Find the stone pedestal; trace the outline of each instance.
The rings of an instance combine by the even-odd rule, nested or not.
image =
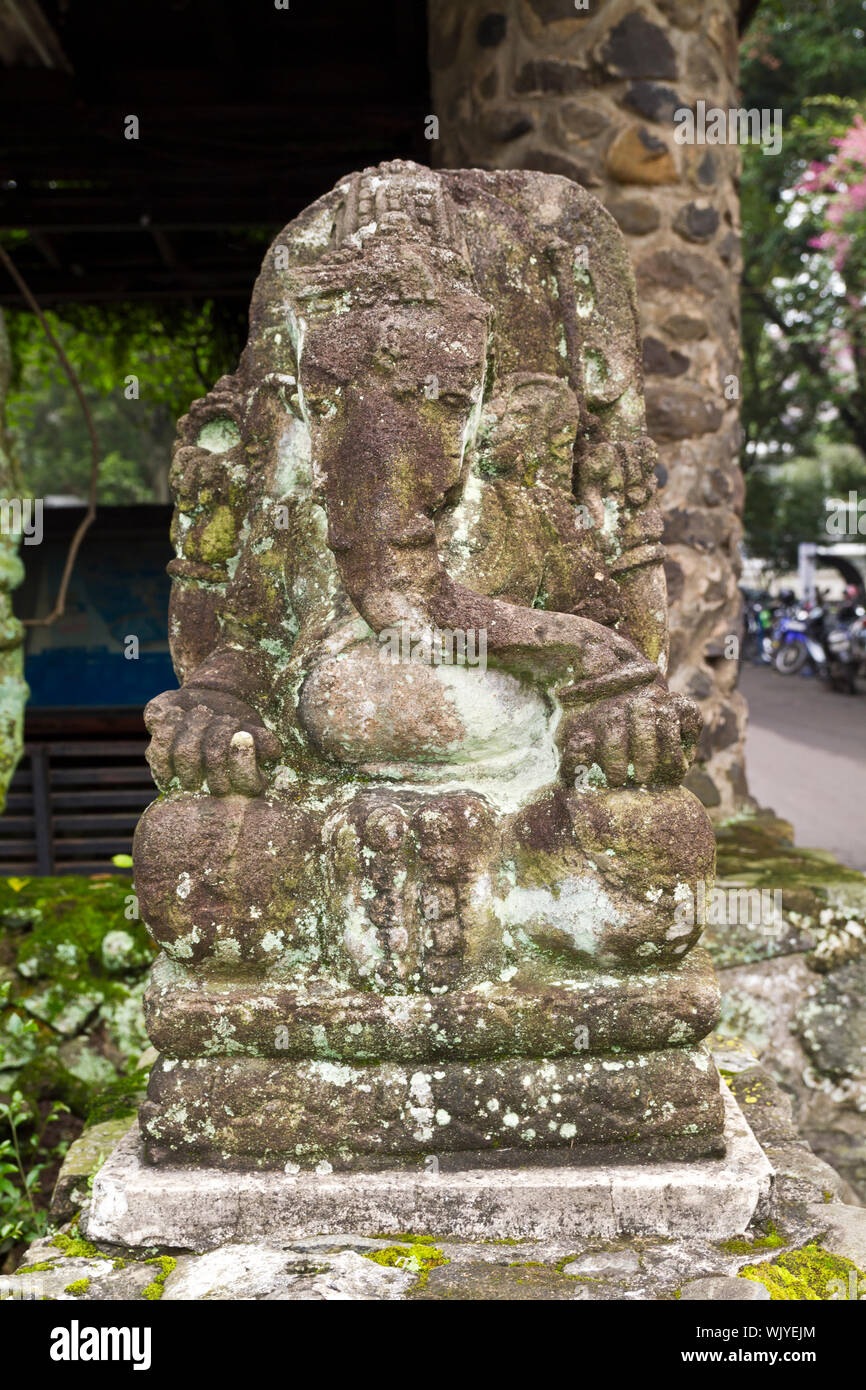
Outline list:
[[[439,1238],[506,1239],[611,1238],[626,1235],[690,1237],[720,1240],[742,1233],[753,1220],[767,1215],[773,1179],[772,1169],[724,1083],[725,1157],[691,1162],[593,1165],[466,1168],[414,1171],[388,1169],[373,1173],[333,1173],[324,1162],[321,1173],[237,1173],[214,1167],[147,1165],[138,1135],[132,1129],[95,1176],[86,1232],[89,1239],[134,1247],[161,1246],[202,1251],[230,1242],[262,1242],[275,1245],[301,1237],[349,1232],[359,1237],[410,1230]]]

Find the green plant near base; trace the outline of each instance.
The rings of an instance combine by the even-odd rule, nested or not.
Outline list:
[[[814,1243],[809,1243],[800,1249],[788,1252],[762,1264],[745,1267],[739,1271],[739,1276],[764,1285],[769,1290],[771,1301],[833,1301],[832,1286],[839,1281],[847,1287],[851,1273],[859,1280],[865,1276],[851,1261],[822,1249]]]
[[[418,1274],[418,1285],[423,1286],[427,1281],[431,1269],[451,1262],[442,1252],[429,1242],[431,1238],[415,1238],[414,1243],[407,1245],[392,1245],[380,1250],[365,1253],[364,1257],[382,1266],[399,1268]]]
[[[50,1225],[49,1213],[36,1207],[34,1196],[42,1173],[56,1155],[67,1148],[65,1143],[52,1150],[45,1147],[43,1140],[47,1125],[68,1108],[60,1102],[55,1102],[42,1117],[26,1104],[21,1091],[14,1091],[8,1102],[0,1103],[0,1126],[5,1126],[11,1138],[0,1140],[0,1255],[22,1241],[29,1243],[46,1234]]]
[[[163,1255],[144,1261],[145,1264],[158,1266],[160,1271],[151,1283],[146,1286],[141,1296],[144,1300],[157,1301],[162,1298],[165,1282],[172,1271],[176,1268],[177,1262],[173,1257]]]
[[[120,1055],[129,1067],[145,1044],[140,994],[154,949],[139,918],[130,878],[113,875],[90,878],[0,878],[0,928],[7,965],[0,973],[0,1257],[18,1243],[31,1241],[51,1230],[40,1185],[46,1170],[65,1154],[70,1138],[51,1145],[46,1140],[47,1127],[64,1112],[94,1121],[133,1113],[147,1074],[138,1071],[105,1088],[105,1075],[90,1074],[63,1060],[62,1046],[75,1035],[83,1041],[86,1061],[90,1031],[96,1026],[110,1045],[110,1056]],[[92,1051],[98,1062],[103,1049],[99,1043]]]

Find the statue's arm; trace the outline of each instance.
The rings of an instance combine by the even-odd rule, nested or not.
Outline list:
[[[347,388],[344,413],[333,429],[324,464],[330,541],[347,594],[370,627],[378,634],[407,622],[419,635],[431,628],[485,632],[488,660],[516,674],[558,689],[562,699],[597,699],[651,683],[658,677],[658,669],[638,652],[634,644],[608,627],[572,614],[536,610],[480,594],[452,580],[438,553],[434,517],[460,480],[460,461],[445,453],[435,427],[414,407],[406,408],[370,383]]]
[[[562,776],[570,782],[597,764],[611,786],[679,781],[687,770],[700,727],[699,715],[691,702],[668,693],[658,667],[627,636],[578,615],[522,607],[472,591],[451,578],[438,554],[434,515],[460,485],[461,459],[442,448],[442,435],[414,404],[402,405],[371,380],[345,386],[343,408],[321,439],[329,538],[346,592],[376,634],[408,624],[419,637],[429,628],[485,632],[488,660],[519,676],[540,682],[565,708],[556,733],[562,753]]]
[[[205,789],[218,796],[236,792],[254,796],[264,788],[268,766],[279,754],[281,746],[262,720],[269,684],[262,653],[227,625],[226,619],[238,605],[237,580],[229,576],[241,542],[251,501],[235,479],[243,451],[209,449],[199,442],[206,427],[229,428],[236,405],[232,379],[226,378],[182,419],[170,477],[177,504],[171,528],[176,554],[169,567],[172,584],[169,619],[171,652],[181,688],[158,695],[145,708],[144,720],[151,737],[147,755],[155,781],[162,791]]]
[[[143,716],[152,740],[146,754],[154,777],[161,790],[179,789],[186,791],[205,789],[214,795],[242,794],[258,795],[266,786],[268,769],[281,753],[280,742],[264,723],[270,680],[264,655],[250,644],[230,641],[221,626],[215,645],[184,677],[180,689],[165,692],[148,703]],[[222,603],[231,604],[231,587]],[[182,639],[182,625],[175,637]]]
[[[666,590],[661,543],[662,519],[655,502],[657,450],[646,429],[642,363],[642,342],[634,278],[624,241],[609,213],[598,204],[585,209],[586,264],[573,271],[574,251],[565,241],[555,240],[549,251],[561,290],[560,299],[572,386],[581,401],[582,427],[575,446],[575,499],[588,509],[607,567],[621,591],[622,616],[618,626],[659,669],[666,670],[668,645]],[[564,281],[574,275],[579,279],[580,316]]]

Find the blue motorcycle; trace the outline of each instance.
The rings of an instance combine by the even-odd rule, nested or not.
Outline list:
[[[824,645],[824,609],[820,607],[809,608],[800,608],[783,612],[778,616],[773,630],[774,662],[775,669],[782,675],[793,675],[810,666],[819,677],[827,674],[827,657]]]

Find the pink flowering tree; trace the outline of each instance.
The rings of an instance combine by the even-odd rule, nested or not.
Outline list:
[[[850,427],[854,442],[866,448],[866,120],[858,113],[845,133],[830,140],[831,152],[827,160],[812,160],[793,190],[809,226],[817,229],[807,239],[811,252],[807,269],[817,278],[820,288],[812,331],[825,368],[831,403]]]

